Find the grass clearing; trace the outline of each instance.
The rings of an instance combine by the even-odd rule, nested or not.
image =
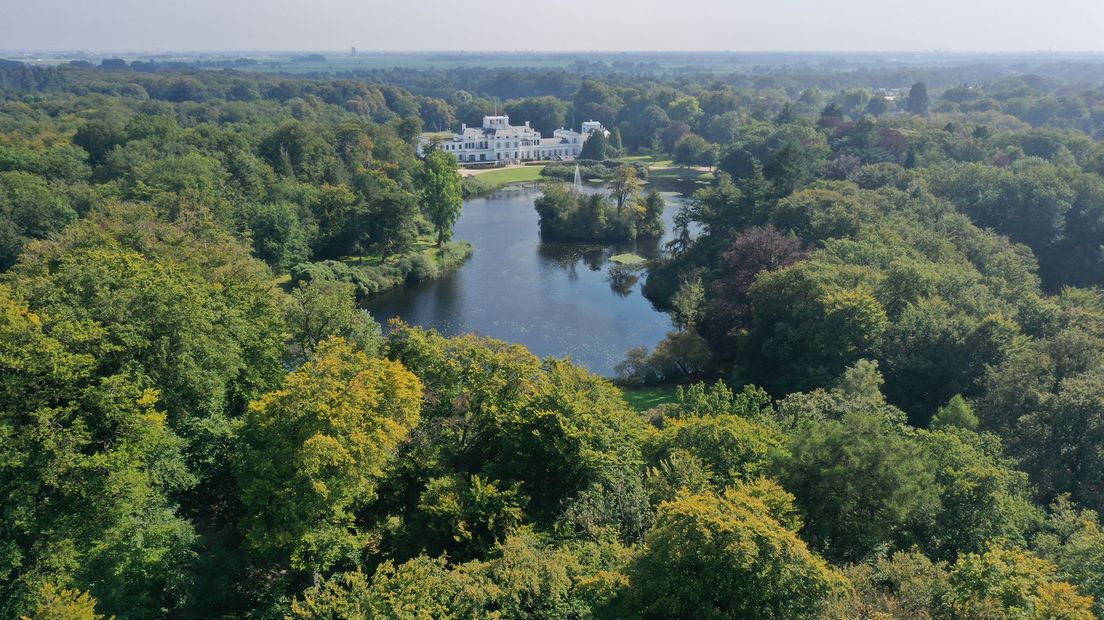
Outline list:
[[[622,388],[623,394],[629,405],[639,413],[663,404],[677,402],[677,386],[650,386],[638,388]]]
[[[489,185],[498,186],[518,182],[523,182],[536,181],[542,178],[540,174],[544,166],[520,166],[508,168],[492,169],[482,172],[478,172],[474,174],[480,181]]]
[[[620,158],[618,161],[635,164],[644,164],[648,167],[650,179],[663,180],[679,180],[710,181],[714,179],[714,174],[708,170],[675,164],[672,159],[659,155],[649,154],[647,155],[638,155]]]

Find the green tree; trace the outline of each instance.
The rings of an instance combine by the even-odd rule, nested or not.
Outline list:
[[[446,339],[435,333],[399,325],[389,336],[389,355],[407,365],[425,384],[430,405],[423,413],[423,422],[403,458],[408,493],[418,497],[429,480],[449,473],[451,463],[466,463],[465,469],[504,489],[520,483],[519,491],[529,498],[525,515],[529,521],[548,524],[556,520],[568,499],[596,483],[617,482],[641,466],[639,443],[644,423],[627,407],[618,388],[563,360],[549,360],[543,363],[522,347],[475,336]]]
[[[876,272],[851,264],[826,266],[813,261],[804,261],[761,275],[748,292],[750,302],[756,309],[743,350],[750,354],[746,361],[754,364],[752,377],[759,383],[778,393],[787,393],[823,385],[841,374],[846,367],[861,358],[873,356],[889,323],[885,309],[863,282],[874,276]],[[854,288],[840,286],[845,283],[853,283]]]
[[[1050,507],[1048,517],[1033,541],[1032,548],[1037,555],[1058,567],[1058,578],[1075,584],[1082,593],[1095,597],[1097,616],[1104,612],[1104,532],[1097,513],[1077,508],[1066,496],[1061,496]]]
[[[322,279],[301,283],[286,300],[285,313],[290,334],[290,347],[293,360],[302,362],[311,356],[320,343],[333,336],[341,337],[369,355],[374,356],[382,350],[383,342],[380,326],[368,312],[357,307],[353,284]]]
[[[0,172],[0,269],[5,269],[14,263],[25,243],[32,239],[41,239],[60,231],[78,216],[66,199],[50,187],[44,178],[22,171]]]
[[[904,548],[917,541],[920,531],[939,507],[939,491],[931,458],[896,425],[882,413],[856,412],[845,414],[841,420],[810,421],[799,425],[791,435],[788,457],[779,462],[780,480],[786,488],[794,492],[806,522],[803,534],[813,548],[836,560],[861,560],[881,547]]]
[[[496,481],[485,481],[477,474],[469,477],[454,475],[433,479],[427,485],[420,498],[417,514],[412,516],[411,534],[425,550],[447,553],[449,558],[455,561],[464,561],[483,556],[515,530],[524,521],[524,506],[526,499],[518,490],[517,486],[506,488]]]
[[[776,429],[730,414],[667,420],[663,429],[648,441],[645,449],[649,462],[658,466],[677,453],[693,455],[707,469],[711,482],[719,492],[735,483],[752,480],[771,471],[776,460],[782,456],[785,446],[784,438]]]
[[[505,103],[505,110],[515,122],[525,121],[538,131],[545,135],[551,135],[554,130],[567,126],[568,104],[551,95],[510,100]]]
[[[595,160],[600,161],[608,159],[613,149],[610,145],[609,140],[602,131],[595,131],[588,137],[584,143],[580,153],[579,158],[585,160]]]
[[[425,159],[423,171],[422,190],[424,208],[437,233],[437,243],[438,247],[451,238],[452,227],[459,217],[462,207],[462,189],[456,159],[452,155],[442,152],[434,152]]]
[[[703,138],[695,134],[689,134],[679,139],[675,144],[673,151],[673,159],[675,163],[690,166],[704,166],[711,167],[716,164],[718,155],[718,147],[708,142]]]
[[[936,430],[946,427],[955,427],[970,430],[976,430],[979,424],[978,418],[969,404],[961,395],[955,395],[947,404],[938,410],[932,420],[931,428]]]
[[[285,272],[295,265],[307,259],[309,253],[307,235],[300,221],[297,207],[285,202],[256,206],[250,214],[250,225],[255,253],[257,257],[267,262],[278,272]]]
[[[909,112],[919,115],[927,115],[929,106],[929,97],[926,82],[915,82],[910,89],[907,101],[907,108]]]
[[[191,525],[177,515],[172,496],[183,492],[196,482],[183,461],[181,440],[170,429],[164,412],[158,408],[158,392],[130,371],[101,375],[96,360],[118,352],[104,328],[93,321],[36,314],[6,286],[0,286],[0,352],[4,378],[0,385],[0,433],[4,447],[0,463],[0,490],[6,499],[0,515],[0,611],[8,618],[30,613],[36,603],[46,605],[42,618],[64,609],[91,611],[91,599],[51,589],[48,584],[63,583],[92,593],[104,609],[134,618],[156,618],[183,598],[196,535]]]
[[[688,96],[683,96],[675,99],[668,104],[667,109],[668,115],[672,120],[686,123],[692,125],[697,121],[702,114],[701,106],[696,98]]]

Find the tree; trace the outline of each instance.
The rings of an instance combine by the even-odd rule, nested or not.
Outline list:
[[[59,231],[76,219],[77,214],[66,200],[47,184],[45,179],[29,172],[17,171],[0,172],[0,269],[5,269],[13,264],[26,242],[32,239],[41,239]]]
[[[608,139],[603,131],[599,130],[591,133],[584,143],[580,153],[579,158],[585,160],[594,160],[599,161],[608,159],[612,150]]]
[[[320,343],[331,337],[341,337],[371,356],[378,354],[384,345],[380,326],[367,311],[357,308],[353,284],[332,280],[321,279],[300,283],[286,300],[285,312],[290,333],[291,358],[299,363],[309,358]]]
[[[752,376],[756,382],[780,393],[799,391],[825,384],[842,373],[847,366],[864,357],[871,358],[888,325],[888,317],[884,308],[865,285],[854,288],[842,288],[832,281],[862,282],[874,273],[854,265],[826,266],[810,261],[804,261],[761,275],[749,289],[749,301],[756,310],[742,350],[755,353],[755,365]]]
[[[834,560],[861,560],[882,547],[905,548],[918,540],[918,534],[939,503],[934,466],[927,454],[881,413],[855,411],[847,414],[840,420],[809,421],[800,425],[791,436],[789,455],[778,464],[781,483],[795,494],[806,523],[803,534],[812,547]]]
[[[690,455],[699,460],[711,484],[718,492],[738,482],[749,482],[771,471],[774,461],[784,450],[784,438],[777,430],[732,414],[689,416],[667,421],[659,434],[651,438],[646,446],[648,461],[656,466],[678,454]]]
[[[1001,456],[1000,447],[991,436],[980,435],[950,426],[946,430],[920,434],[920,443],[935,467],[936,483],[940,495],[939,508],[927,530],[920,536],[922,548],[934,559],[952,560],[965,552],[982,553],[993,540],[1002,540],[1026,545],[1028,532],[1038,527],[1042,514],[1032,501],[1032,490],[1025,473],[1013,469],[1013,464]]]
[[[1067,496],[1062,496],[1050,506],[1048,518],[1042,525],[1031,546],[1034,552],[1057,567],[1057,577],[1077,585],[1079,591],[1095,597],[1098,616],[1104,608],[1104,531],[1096,512],[1080,509],[1071,502]]]
[[[460,215],[463,203],[461,183],[456,159],[450,154],[442,152],[433,152],[424,161],[422,180],[422,192],[424,208],[427,215],[437,232],[437,241],[438,248],[451,238],[452,227]]]
[[[307,259],[309,254],[307,235],[302,226],[296,206],[286,202],[261,205],[254,208],[250,215],[250,228],[252,233],[254,249],[257,256],[271,265],[279,272],[285,272],[295,265]]]
[[[648,237],[657,238],[662,236],[665,230],[663,216],[666,209],[666,203],[662,195],[657,191],[653,189],[646,194],[637,211],[636,233],[637,237]]]
[[[749,227],[739,233],[724,252],[721,259],[722,270],[720,276],[711,283],[706,299],[705,317],[701,326],[702,333],[710,343],[712,351],[722,359],[728,359],[735,353],[733,349],[740,330],[747,328],[751,319],[748,295],[751,286],[760,273],[774,271],[800,260],[805,255],[801,242],[793,235],[785,235],[773,227]]]
[[[707,368],[710,358],[710,353],[707,343],[697,333],[685,330],[670,331],[656,346],[650,362],[661,375],[669,380],[674,379],[685,379]]]
[[[929,620],[946,617],[943,599],[949,588],[945,563],[934,562],[917,550],[907,552],[899,551],[887,556],[879,556],[865,563],[848,566],[843,570],[852,586],[847,596],[838,598],[830,602],[823,617],[840,618],[883,618],[887,620]]]
[[[710,118],[700,130],[703,137],[715,144],[727,145],[735,141],[740,127],[740,117],[738,113],[734,111],[729,111]]]
[[[701,106],[696,98],[688,96],[683,96],[673,100],[668,104],[667,109],[668,115],[672,120],[685,123],[688,125],[694,124],[702,114]]]
[[[889,109],[889,101],[884,97],[876,96],[871,98],[867,104],[866,109],[867,112],[875,116],[879,116],[886,113]]]
[[[1104,508],[1104,487],[1100,482],[1104,473],[1104,455],[1096,448],[1104,435],[1104,372],[1096,370],[1073,375],[1059,382],[1056,393],[1037,410],[1025,413],[1015,426],[1018,433],[1024,433],[1020,439],[1009,438],[1015,454],[1020,455],[1025,470],[1029,472],[1045,499],[1067,492],[1084,505],[1094,509]],[[1055,454],[1063,455],[1060,459],[1053,458]]]
[[[637,471],[640,463],[639,440],[644,424],[627,406],[616,386],[560,359],[542,362],[522,347],[472,335],[446,339],[433,332],[400,325],[390,333],[389,356],[403,362],[425,382],[429,405],[415,441],[403,455],[410,471],[404,474],[419,496],[428,480],[452,471],[442,464],[464,462],[467,470],[503,489],[520,482],[520,492],[530,498],[525,508],[528,520],[549,524],[561,514],[565,502],[593,484],[622,478],[629,471]]]
[[[701,278],[683,280],[676,294],[672,298],[672,307],[673,320],[678,327],[691,330],[695,329],[701,321],[704,309],[705,293]]]
[[[402,563],[387,561],[380,564],[371,578],[359,571],[338,574],[309,589],[292,602],[290,619],[313,620],[320,618],[375,618],[399,620],[407,618],[531,618],[549,620],[570,617],[592,617],[609,602],[610,594],[623,586],[624,576],[616,572],[618,556],[625,554],[619,549],[590,548],[591,558],[579,558],[572,549],[542,544],[534,534],[526,532],[511,537],[496,547],[490,559],[449,566],[444,557],[432,558],[422,554]],[[615,556],[615,561],[593,559],[595,555]]]
[[[281,389],[269,393],[252,403],[242,428],[236,472],[245,514],[241,527],[248,544],[258,555],[286,562],[296,569],[319,572],[357,559],[367,546],[366,524],[357,520],[361,509],[373,499],[387,463],[394,457],[399,445],[419,418],[422,383],[398,362],[370,358],[339,337],[321,342],[308,362],[287,376]]]
[[[477,473],[469,477],[455,474],[429,480],[420,498],[417,512],[411,516],[410,534],[418,540],[416,546],[435,554],[445,552],[453,561],[464,561],[480,557],[493,550],[495,545],[503,542],[524,521],[526,497],[520,491],[517,484],[507,488],[497,481],[484,481]]]
[[[181,439],[169,428],[165,412],[159,408],[158,392],[133,371],[103,373],[96,361],[116,352],[104,327],[91,321],[35,313],[6,286],[0,286],[0,353],[5,375],[0,390],[0,437],[4,437],[4,457],[0,459],[0,491],[6,499],[0,518],[0,611],[6,617],[19,617],[40,605],[35,617],[61,617],[62,610],[91,614],[95,602],[83,594],[55,589],[51,584],[62,583],[90,592],[104,609],[134,618],[155,618],[182,599],[197,537],[190,523],[179,517],[172,496],[185,492],[196,482],[183,460]]]
[[[103,326],[113,354],[97,356],[98,373],[111,376],[125,369],[149,380],[149,387],[157,389],[171,429],[185,440],[184,450],[190,468],[201,480],[192,495],[214,519],[221,518],[233,503],[229,470],[233,419],[244,411],[246,402],[274,386],[281,374],[285,333],[281,309],[271,282],[271,273],[227,232],[217,227],[185,226],[158,221],[147,206],[113,204],[70,227],[49,242],[39,242],[13,273],[13,283],[37,311],[77,321],[93,321]]]
[[[907,108],[909,112],[919,115],[928,115],[929,99],[926,83],[921,81],[914,83],[910,89],[907,101]]]
[[[997,617],[1066,618],[1072,620],[1091,620],[1095,617],[1092,611],[1092,598],[1080,595],[1076,587],[1055,578],[1056,568],[1050,563],[1020,549],[1008,548],[995,544],[982,554],[965,554],[951,567],[948,575],[950,587],[945,601],[957,617]]]
[[[664,151],[671,154],[674,154],[676,146],[680,140],[691,133],[690,127],[686,124],[681,122],[674,122],[665,128],[660,135],[660,141],[663,146]]]
[[[420,217],[417,196],[411,192],[388,187],[371,192],[372,199],[364,213],[357,216],[353,223],[364,226],[358,230],[368,233],[367,238],[360,241],[355,248],[362,251],[378,251],[384,258],[407,252],[414,246],[418,238]]]
[[[718,147],[709,143],[703,138],[694,134],[687,134],[679,139],[673,148],[673,156],[675,163],[691,166],[706,166],[711,167],[717,163]]]
[[[626,204],[636,199],[642,185],[633,166],[623,165],[617,168],[610,183],[610,192],[615,201],[618,215],[620,215],[623,208]]]
[[[961,395],[955,395],[946,405],[938,409],[932,420],[931,427],[935,430],[946,427],[955,427],[970,430],[976,430],[979,423],[978,419],[972,408]]]
[[[39,600],[36,605],[33,616],[35,620],[103,620],[105,616],[95,612],[97,603],[95,599],[85,592],[59,588],[49,583],[43,586]],[[23,616],[23,620],[31,620],[28,616]]]
[[[758,497],[742,484],[719,495],[683,495],[660,505],[655,526],[646,534],[645,545],[627,569],[631,586],[626,607],[634,617],[757,618],[813,618],[823,602],[842,590],[846,581],[806,547],[794,532],[775,519],[776,507],[792,500],[776,485],[767,497]]]
[[[608,154],[616,157],[623,155],[623,146],[620,128],[614,127],[610,130]]]
[[[568,122],[568,107],[566,103],[555,97],[549,96],[539,96],[507,101],[505,105],[505,112],[511,116],[514,121],[527,121],[535,129],[545,135],[551,135],[554,130],[567,126]]]

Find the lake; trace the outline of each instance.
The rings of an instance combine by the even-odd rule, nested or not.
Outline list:
[[[626,251],[649,257],[655,256],[661,244],[655,241],[613,246],[547,243],[540,241],[537,216],[533,204],[541,191],[534,187],[509,186],[488,196],[467,200],[454,230],[454,239],[471,241],[475,250],[471,258],[457,270],[435,280],[389,291],[364,305],[381,324],[397,317],[411,324],[434,329],[449,336],[472,332],[524,345],[539,356],[569,357],[596,373],[610,377],[627,350],[638,346],[654,347],[673,327],[667,314],[657,311],[640,291],[646,271],[620,268],[608,258]],[[673,217],[683,199],[680,195],[665,193],[667,237],[671,235]]]

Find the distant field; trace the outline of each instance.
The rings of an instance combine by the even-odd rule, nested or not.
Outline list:
[[[677,398],[677,387],[673,386],[656,386],[651,387],[627,389],[623,389],[623,393],[626,400],[631,407],[637,411],[642,412],[662,404],[676,402]]]
[[[310,73],[314,72],[325,73],[360,70],[390,70],[396,68],[423,70],[435,69],[444,70],[456,68],[516,68],[555,69],[566,68],[569,63],[561,59],[548,59],[474,56],[470,59],[465,59],[458,56],[440,57],[401,54],[389,55],[338,56],[327,56],[326,62],[293,62],[286,59],[265,59],[259,64],[248,69],[261,72]]]

